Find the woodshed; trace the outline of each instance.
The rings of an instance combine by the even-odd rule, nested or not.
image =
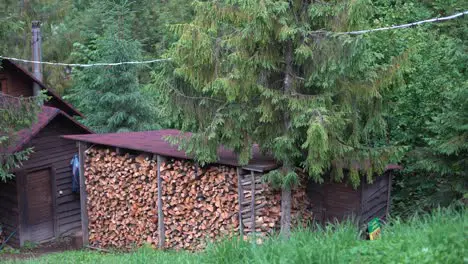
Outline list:
[[[166,136],[180,136],[179,130],[159,130],[157,131],[83,135],[68,135],[63,138],[79,141],[83,171],[81,176],[82,188],[82,204],[87,204],[86,211],[82,205],[84,243],[100,247],[111,247],[127,249],[146,243],[165,248],[197,250],[203,248],[208,240],[239,233],[245,235],[255,230],[260,237],[280,229],[280,194],[261,181],[263,174],[279,166],[271,157],[263,155],[255,147],[252,159],[247,166],[239,166],[236,154],[221,147],[218,150],[218,160],[213,164],[202,167],[197,166],[185,153],[166,141]],[[322,222],[344,218],[353,214],[359,217],[364,213],[364,204],[371,203],[380,205],[384,204],[385,210],[366,210],[365,217],[386,217],[390,192],[389,181],[378,180],[371,184],[365,184],[355,191],[344,183],[319,186],[305,181],[293,193],[293,223],[302,224],[311,220]]]

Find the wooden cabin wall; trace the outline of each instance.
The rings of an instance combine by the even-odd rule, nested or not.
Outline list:
[[[353,189],[351,186],[344,183],[327,183],[321,184],[310,182],[307,189],[309,198],[312,204],[312,210],[315,220],[323,224],[327,222],[332,222],[336,220],[340,221],[352,216],[358,216],[360,209],[360,193],[359,189]]]
[[[25,96],[25,97],[33,95],[32,83],[29,79],[24,77],[24,73],[21,72],[8,66],[3,68],[1,72],[2,78],[5,78],[7,81],[7,94],[13,96]]]
[[[19,234],[18,229],[17,231],[19,221],[18,200],[18,195],[17,190],[16,179],[14,178],[6,182],[0,182],[0,222],[3,226],[3,233],[7,238],[12,232],[16,231],[16,233],[12,236],[8,242],[8,244],[16,247],[20,245]]]
[[[387,207],[389,204],[389,196],[391,181],[390,182],[391,172],[386,172],[385,174],[376,178],[372,184],[364,184],[362,191],[362,212],[361,219],[362,223],[368,223],[373,217],[378,217],[385,220],[387,212]]]
[[[23,167],[26,171],[41,167],[51,167],[55,176],[56,206],[56,210],[58,230],[58,236],[67,234],[81,229],[80,202],[79,195],[72,192],[72,170],[70,164],[73,155],[78,153],[78,149],[76,142],[60,138],[60,135],[85,133],[70,121],[64,117],[60,116],[51,122],[27,144],[34,147],[34,151],[29,160],[25,162]],[[58,194],[61,190],[62,194]]]
[[[9,95],[18,97],[22,96],[26,97],[33,96],[33,83],[32,79],[23,72],[19,70],[13,66],[9,63],[4,63],[0,71],[0,83],[3,87],[6,83],[6,88],[2,87],[0,91]],[[68,105],[63,101],[59,99],[55,96],[52,96],[51,91],[47,91],[47,95],[52,97],[43,103],[45,106],[54,107],[59,109],[71,116],[76,115],[76,112]],[[1,59],[0,62],[1,65]]]

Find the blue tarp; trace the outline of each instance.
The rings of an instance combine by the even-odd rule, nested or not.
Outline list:
[[[77,154],[75,154],[70,163],[70,164],[72,167],[72,191],[76,193],[79,193],[79,173],[80,167],[79,158]]]

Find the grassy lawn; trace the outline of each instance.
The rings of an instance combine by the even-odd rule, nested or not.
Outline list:
[[[3,263],[107,263],[115,264],[122,263],[379,263],[468,263],[468,256],[466,252],[468,245],[468,219],[465,211],[460,212],[440,210],[428,216],[417,217],[406,222],[394,220],[383,229],[381,239],[375,241],[359,240],[357,229],[349,224],[330,226],[324,229],[311,231],[305,230],[296,230],[289,241],[285,242],[277,238],[271,238],[262,245],[255,246],[246,242],[241,242],[235,239],[227,240],[210,246],[206,251],[198,253],[159,251],[148,248],[142,248],[133,253],[103,253],[87,251],[78,251],[53,254],[34,259],[9,261]]]

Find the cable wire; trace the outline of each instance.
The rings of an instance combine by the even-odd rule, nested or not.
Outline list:
[[[463,16],[468,14],[468,10],[449,16],[429,19],[415,22],[411,23],[393,26],[373,29],[355,31],[345,32],[339,32],[335,34],[357,35],[380,31],[397,29],[406,28],[419,25],[426,23],[438,22],[450,20]],[[329,32],[332,33],[334,32]]]
[[[28,63],[39,64],[51,65],[58,66],[81,67],[85,67],[106,66],[116,66],[120,65],[139,64],[147,64],[161,62],[166,61],[170,61],[171,59],[172,58],[162,59],[155,59],[143,61],[130,61],[111,63],[95,63],[87,64],[67,63],[53,62],[39,61],[35,61],[17,58],[4,56],[0,55],[0,59],[7,59],[13,61]]]
[[[387,27],[355,31],[345,32],[316,31],[311,34],[324,34],[347,35],[357,35],[381,31],[398,29],[411,27],[427,23],[439,22],[446,21],[458,18],[468,14],[468,10],[449,16],[429,19],[406,24],[398,25]],[[8,60],[26,63],[41,64],[57,66],[80,67],[110,66],[126,65],[137,64],[148,64],[169,61],[173,60],[171,58],[159,59],[155,59],[143,61],[130,61],[111,63],[93,63],[89,64],[67,63],[56,62],[36,61],[29,60],[11,57],[5,56],[0,55],[0,59],[8,59]]]

